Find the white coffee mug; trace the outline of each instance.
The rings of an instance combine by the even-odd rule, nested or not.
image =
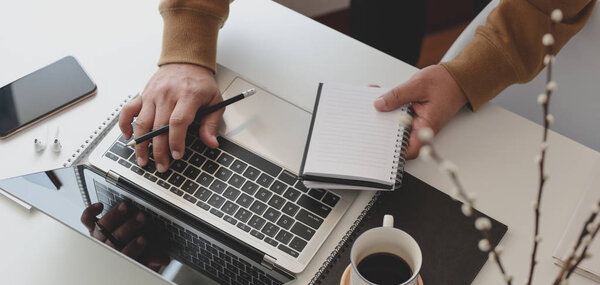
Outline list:
[[[350,285],[375,285],[375,283],[370,282],[361,275],[358,270],[358,266],[359,262],[369,255],[377,253],[389,253],[402,258],[410,267],[412,274],[408,280],[398,285],[418,285],[418,277],[422,264],[422,254],[419,246],[415,240],[407,233],[399,229],[393,227],[393,216],[389,215],[385,215],[383,221],[383,226],[371,229],[361,234],[355,241],[351,249],[351,262]]]

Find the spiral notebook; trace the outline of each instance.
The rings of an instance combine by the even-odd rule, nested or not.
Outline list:
[[[336,83],[321,83],[318,90],[308,137],[304,153],[300,174],[305,186],[310,188],[366,190],[393,190],[399,187],[403,172],[408,137],[411,130],[399,124],[399,115],[411,112],[409,104],[394,111],[388,112],[378,112],[373,105],[374,100],[389,90],[382,88],[349,85]]]

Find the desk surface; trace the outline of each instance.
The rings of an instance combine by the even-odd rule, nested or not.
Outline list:
[[[98,84],[99,90],[95,97],[16,136],[0,142],[0,178],[60,166],[82,141],[126,95],[138,92],[155,70],[160,48],[162,21],[157,11],[158,1],[85,1],[63,0],[57,1],[25,0],[12,2],[0,19],[3,35],[0,39],[0,60],[3,64],[0,86],[68,54],[76,56]],[[416,69],[351,39],[279,5],[265,0],[234,1],[229,20],[220,33],[218,62],[238,72],[252,81],[306,109],[311,109],[314,97],[314,85],[320,81],[335,81],[394,86],[407,79]],[[504,262],[519,283],[527,277],[533,218],[530,204],[535,195],[537,169],[533,159],[539,147],[541,127],[490,103],[475,114],[464,110],[436,137],[436,145],[441,153],[460,167],[461,177],[467,189],[477,194],[478,208],[509,226],[509,231],[501,244],[505,249]],[[126,283],[160,284],[165,281],[108,251],[101,250],[101,246],[38,212],[28,214],[4,198],[0,198],[0,223],[13,229],[14,235],[2,237],[0,266],[3,270],[0,280],[8,284],[81,284]],[[539,250],[539,264],[536,280],[541,284],[548,284],[558,270],[552,263],[551,255],[588,180],[590,170],[600,157],[598,153],[555,133],[551,133],[548,160],[549,179],[543,203],[542,235],[544,239]],[[451,187],[446,178],[439,174],[436,166],[418,160],[407,163],[407,171],[442,191],[449,192]],[[59,156],[47,151],[41,155],[36,155],[31,142],[59,124],[64,150]],[[503,284],[495,266],[488,261],[473,284]],[[313,262],[298,281],[306,281],[321,262]],[[573,276],[571,284],[594,284],[579,276]],[[314,260],[322,260],[327,253],[323,250]],[[369,194],[362,194],[358,200],[368,199]],[[344,231],[336,228],[334,235]]]

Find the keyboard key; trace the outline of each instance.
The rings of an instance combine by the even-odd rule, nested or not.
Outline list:
[[[326,218],[331,211],[331,208],[311,198],[306,195],[302,195],[298,201],[297,200],[297,204],[318,215],[324,218]]]
[[[220,218],[223,217],[224,214],[222,214],[224,213],[218,210],[213,208],[213,209],[210,210],[210,214],[211,213],[216,216]]]
[[[197,199],[187,194],[185,194],[184,197],[184,199],[194,204],[197,202]]]
[[[251,212],[245,209],[242,208],[241,207],[235,215],[235,219],[236,218],[241,221],[245,223],[248,221],[252,214]]]
[[[192,180],[194,180],[197,178],[201,171],[194,166],[189,166],[183,173],[184,176]]]
[[[276,193],[281,195],[287,188],[287,186],[283,183],[279,181],[276,180],[269,189]]]
[[[264,241],[270,245],[274,247],[278,247],[277,246],[279,243],[276,241],[268,237],[265,237]]]
[[[316,199],[317,200],[321,200],[321,198],[325,195],[326,191],[327,190],[322,189],[318,189],[314,188],[309,190],[308,195]]]
[[[211,183],[214,179],[213,177],[208,174],[203,172],[199,177],[197,180],[197,182],[206,187],[209,187]]]
[[[215,176],[223,181],[227,181],[231,176],[233,172],[232,171],[227,169],[223,167],[220,167],[216,173]]]
[[[282,168],[255,154],[219,136],[218,141],[219,139],[220,148],[225,151],[237,158],[243,161],[252,162],[253,166],[261,170],[274,177],[278,176],[282,169]]]
[[[293,188],[288,188],[288,189],[284,194],[283,196],[289,200],[293,202],[296,201],[301,194],[300,192]]]
[[[127,161],[123,159],[121,159],[117,162],[121,165],[127,168],[130,168],[131,167],[131,163],[130,163]]]
[[[207,211],[209,211],[210,207],[209,205],[201,201],[200,200],[197,204],[197,206]]]
[[[266,189],[261,187],[259,191],[256,193],[255,197],[261,201],[266,203],[272,195],[272,193]]]
[[[210,174],[214,174],[218,168],[219,167],[218,164],[217,164],[212,161],[208,160],[204,165],[202,168],[202,169]]]
[[[248,232],[252,229],[250,227],[246,225],[241,222],[240,221],[237,225],[237,227],[241,229],[246,232]]]
[[[295,216],[295,215],[299,208],[300,207],[290,202],[287,202],[285,206],[284,206],[282,211],[290,216]]]
[[[158,177],[164,180],[167,180],[169,177],[173,172],[172,170],[168,169],[167,171],[163,173],[157,172],[154,174]]]
[[[215,179],[209,188],[215,192],[220,194],[224,192],[224,191],[227,187],[227,184],[221,181]]]
[[[261,233],[255,230],[253,230],[249,233],[252,235],[257,238],[261,240],[265,237],[264,234]]]
[[[266,222],[265,219],[262,218],[256,215],[255,215],[249,220],[248,225],[258,230],[260,230],[265,223]]]
[[[288,184],[293,186],[298,180],[297,176],[290,172],[286,170],[284,170],[279,176],[278,178]]]
[[[180,187],[183,183],[185,180],[185,178],[177,173],[173,173],[171,177],[168,181],[170,183],[175,186]]]
[[[220,209],[227,214],[232,215],[234,215],[238,209],[239,207],[239,206],[235,204],[230,201],[228,201],[223,205],[224,206]]]
[[[289,245],[291,248],[299,252],[300,252],[304,249],[307,244],[307,242],[297,237],[295,237]]]
[[[190,180],[187,180],[182,184],[181,189],[184,191],[190,194],[194,194],[194,192],[198,189],[199,185],[196,183]]]
[[[218,195],[214,194],[216,195],[212,195],[208,202],[208,204],[216,208],[220,208],[226,200],[222,197]]]
[[[265,204],[259,201],[255,201],[249,209],[258,215],[262,215],[264,213],[268,206]]]
[[[316,215],[309,212],[303,209],[302,208],[296,216],[297,220],[302,222],[315,229],[315,230],[318,229],[323,222],[323,219],[322,219]]]
[[[169,184],[166,182],[162,180],[158,180],[157,183],[160,186],[166,189],[169,189],[170,188],[170,184]]]
[[[155,162],[151,160],[149,160],[145,166],[141,168],[145,170],[146,171],[152,173],[154,173],[156,170]]]
[[[193,154],[191,158],[190,160],[189,158],[189,162],[193,165],[197,167],[201,167],[202,165],[206,160],[206,158],[198,154]]]
[[[185,170],[188,165],[185,161],[179,160],[174,160],[171,164],[170,168],[176,171],[181,173]]]
[[[275,195],[269,200],[268,204],[278,210],[279,210],[282,208],[286,201],[285,199],[277,195]]]
[[[126,160],[134,153],[134,150],[130,148],[129,148],[124,145],[120,143],[116,143],[111,147],[110,151],[120,157]]]
[[[253,195],[258,189],[259,186],[256,184],[250,181],[247,181],[241,189],[243,191],[249,194],[249,195]]]
[[[340,197],[330,192],[328,192],[322,200],[322,202],[330,206],[331,207],[335,207],[335,206],[340,199]]]
[[[186,148],[184,151],[184,156],[183,154],[182,160],[186,161],[190,158],[193,153],[192,151]],[[188,145],[187,143],[186,145]]]
[[[145,172],[140,168],[134,165],[134,166],[130,169],[134,172],[139,175],[143,175]]]
[[[286,246],[282,244],[280,244],[277,248],[284,252],[288,254],[293,257],[298,257],[299,253]]]
[[[235,201],[235,200],[239,195],[241,192],[238,190],[230,186],[229,185],[223,194],[223,196],[230,200]]]
[[[193,145],[192,143],[191,149],[197,152],[202,153],[206,148],[206,147],[200,140],[196,140],[196,141]]]
[[[251,197],[246,194],[242,194],[238,199],[236,202],[241,205],[247,208],[251,205],[254,200],[255,199]]]
[[[185,193],[179,189],[175,187],[171,187],[170,191],[175,194],[179,196],[181,196]]]
[[[236,159],[231,166],[230,169],[234,171],[239,174],[242,174],[246,168],[247,166],[247,164],[237,159]]]
[[[271,177],[264,173],[262,174],[261,174],[257,181],[257,183],[264,187],[268,188],[270,186],[274,179]]]
[[[225,166],[225,167],[229,167],[232,163],[234,159],[233,157],[225,153],[222,153],[220,157],[217,159],[217,163],[218,163]]]
[[[315,232],[314,230],[298,222],[297,222],[291,227],[291,232],[301,237],[306,240],[310,240],[314,234]]]
[[[236,174],[234,174],[229,180],[229,184],[233,185],[234,187],[239,188],[243,185],[246,180],[246,179]]]
[[[149,173],[147,173],[143,176],[147,179],[153,182],[156,182],[158,179]]]
[[[105,155],[105,156],[114,161],[116,161],[120,158],[114,154],[113,153],[107,152]]]
[[[230,216],[227,216],[223,217],[223,219],[233,225],[236,225],[237,221],[237,220]]]
[[[244,173],[243,176],[253,181],[260,175],[260,171],[259,171],[255,168],[251,166],[249,166]]]
[[[282,243],[283,244],[287,244],[292,238],[293,236],[294,235],[284,230],[282,230],[277,234],[276,239],[276,240]]]
[[[204,153],[205,156],[213,160],[216,160],[220,153],[222,152],[218,149],[214,149],[208,148]]]
[[[280,228],[274,224],[269,222],[269,223],[266,224],[261,231],[261,232],[270,237],[274,237],[277,232],[278,232]]]
[[[295,222],[294,219],[286,215],[282,215],[282,216],[276,224],[286,229],[290,229],[290,228],[293,224]]]
[[[199,187],[201,188],[194,194],[194,196],[202,201],[207,201],[212,193],[211,191],[203,187]]]
[[[307,189],[306,186],[301,182],[303,181],[298,181],[295,186],[295,188],[305,193],[308,191],[308,187]]]
[[[272,208],[269,208],[265,213],[263,216],[264,217],[268,220],[272,222],[276,222],[279,217],[282,214],[276,210]]]

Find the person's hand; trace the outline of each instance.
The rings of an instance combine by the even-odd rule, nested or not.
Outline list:
[[[408,159],[413,159],[417,157],[421,146],[417,136],[419,130],[426,127],[432,128],[435,133],[439,132],[461,107],[465,105],[467,101],[463,92],[453,78],[443,66],[439,65],[435,65],[424,68],[412,76],[409,80],[393,89],[375,100],[374,105],[377,110],[382,111],[392,111],[408,103],[413,103],[415,114],[412,125],[412,129],[409,141],[407,153]]]
[[[170,125],[169,133],[157,136],[152,141],[153,154],[158,172],[166,172],[170,164],[169,151],[174,159],[181,159],[185,151],[185,139],[188,127],[193,121],[198,108],[216,104],[223,100],[211,70],[197,65],[189,64],[167,64],[161,66],[148,82],[141,96],[132,101],[124,107],[120,116],[119,125],[125,139],[130,139],[133,129],[131,124],[136,116],[134,137],[138,137],[168,124]],[[223,114],[224,108],[203,118],[200,129],[200,140],[210,148],[218,148],[218,142],[216,138],[218,126]],[[145,166],[148,162],[148,141],[135,146],[137,160],[139,166]]]
[[[166,266],[169,260],[167,255],[148,246],[148,241],[143,235],[146,224],[146,218],[142,212],[137,213],[130,211],[129,207],[125,202],[121,202],[111,209],[100,219],[96,218],[103,210],[104,206],[101,202],[93,204],[84,210],[81,217],[81,221],[89,231],[91,236],[105,243],[109,246],[118,250],[130,257],[141,262],[146,266],[156,271],[162,266]]]

